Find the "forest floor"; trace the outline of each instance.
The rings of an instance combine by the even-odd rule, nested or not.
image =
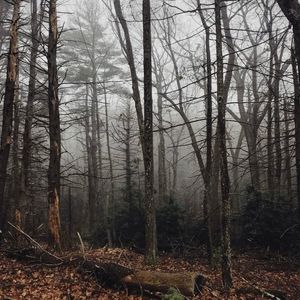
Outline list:
[[[101,261],[111,261],[122,264],[133,269],[143,269],[170,272],[199,272],[207,278],[207,282],[201,294],[192,299],[272,299],[258,291],[267,290],[271,293],[280,291],[284,295],[273,299],[290,299],[295,300],[300,299],[300,264],[288,260],[281,257],[267,257],[257,254],[247,254],[233,255],[233,265],[234,287],[227,296],[222,289],[220,270],[212,270],[204,258],[195,258],[185,259],[164,255],[160,256],[158,264],[154,267],[148,267],[143,264],[143,255],[124,249],[112,249],[103,248],[87,251],[86,256]],[[33,264],[5,257],[4,253],[0,253],[0,299],[12,300],[17,299],[25,299],[34,300],[47,299],[51,300],[60,299],[104,299],[155,299],[150,297],[145,298],[135,295],[127,295],[125,291],[112,290],[101,287],[91,275],[77,272],[76,267],[62,265],[58,266],[51,266],[38,263]]]

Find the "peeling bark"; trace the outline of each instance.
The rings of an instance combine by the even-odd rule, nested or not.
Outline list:
[[[48,216],[49,236],[49,245],[59,249],[61,248],[60,233],[60,215],[59,211],[60,193],[60,171],[61,149],[61,142],[60,121],[59,108],[58,87],[57,64],[56,58],[57,50],[58,36],[57,19],[56,0],[50,0],[49,13],[49,31],[48,54],[48,97],[49,119],[50,150],[50,155],[48,173],[48,196],[49,212]]]
[[[6,221],[6,212],[7,204],[5,200],[5,192],[7,173],[6,175],[7,169],[9,156],[12,139],[11,137],[12,133],[13,111],[13,107],[16,89],[16,83],[18,71],[18,30],[19,22],[20,6],[21,0],[15,0],[14,4],[12,21],[10,29],[10,43],[8,56],[7,69],[7,73],[5,85],[5,93],[3,105],[3,113],[2,130],[1,137],[0,160],[0,230],[3,230],[4,225]]]

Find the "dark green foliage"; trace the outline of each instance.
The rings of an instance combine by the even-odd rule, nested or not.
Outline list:
[[[170,250],[176,246],[178,242],[182,240],[183,236],[183,227],[184,211],[180,208],[178,204],[174,203],[174,201],[168,201],[170,202],[158,210],[157,215],[157,224],[158,244],[158,248],[162,250]]]
[[[248,187],[246,193],[247,204],[243,215],[241,219],[242,221],[242,238],[244,242],[249,243],[255,246],[261,246],[266,247],[272,250],[287,251],[300,249],[299,231],[299,224],[297,223],[296,212],[291,209],[290,199],[282,196],[272,201],[268,194],[263,194],[254,190],[252,187]]]
[[[121,246],[126,246],[139,248],[139,249],[144,247],[144,215],[143,210],[138,207],[134,205],[131,209],[125,208],[119,212],[116,218],[116,230],[118,239],[117,243]]]

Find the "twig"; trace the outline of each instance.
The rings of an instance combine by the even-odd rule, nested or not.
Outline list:
[[[297,224],[295,224],[285,230],[281,235],[280,238],[281,240],[283,236],[289,231],[293,229],[299,225]]]
[[[272,294],[266,290],[261,288],[260,288],[254,284],[245,279],[246,278],[241,277],[240,278],[248,284],[255,288],[257,290],[263,295],[265,295],[273,299],[277,300],[281,300],[282,299]]]
[[[62,263],[63,261],[62,259],[55,255],[51,253],[45,249],[37,242],[31,237],[21,229],[13,224],[9,222],[7,223],[14,228],[16,230],[23,235],[34,245],[43,252],[50,256],[50,257],[54,258]]]

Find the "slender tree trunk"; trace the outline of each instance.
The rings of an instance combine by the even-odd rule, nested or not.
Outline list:
[[[99,186],[98,165],[98,158],[97,151],[98,153],[97,144],[97,113],[98,115],[97,106],[98,99],[97,90],[97,76],[95,63],[94,56],[92,60],[93,70],[92,92],[91,115],[91,135],[90,148],[92,164],[92,173],[94,178],[93,181],[93,198],[91,203],[90,212],[91,213],[90,220],[90,232],[91,234],[96,225],[96,211],[98,199]],[[95,51],[93,48],[93,53]]]
[[[153,195],[153,180],[154,176],[153,155],[153,115],[152,111],[153,107],[152,90],[152,59],[151,51],[152,53],[151,38],[151,11],[150,0],[143,0],[143,35],[144,57],[144,131],[144,155],[145,177],[145,238],[146,242],[145,257],[145,262],[149,264],[154,264],[156,261],[157,244],[156,229],[156,212],[155,203]]]
[[[5,200],[5,190],[7,174],[6,175],[7,169],[10,150],[12,129],[13,117],[13,107],[15,95],[17,75],[18,73],[18,30],[19,22],[20,6],[21,0],[15,0],[14,4],[12,21],[10,29],[10,42],[7,65],[7,72],[5,86],[5,92],[3,106],[3,114],[2,129],[1,138],[0,161],[0,230],[4,231],[3,230],[4,225],[6,221],[6,210],[7,204]]]
[[[159,138],[158,151],[158,184],[159,204],[164,204],[167,198],[166,187],[167,185],[166,180],[167,182],[166,175],[166,164],[165,143],[163,127],[163,99],[161,94],[162,92],[161,82],[162,80],[162,75],[156,73],[157,89],[158,95],[157,95],[158,117]]]
[[[30,174],[32,154],[32,131],[33,109],[36,91],[36,74],[37,76],[36,68],[39,40],[38,35],[39,33],[37,17],[37,0],[32,0],[31,25],[31,53],[30,57],[29,80],[27,102],[25,116],[25,124],[23,136],[22,168],[22,182],[21,186],[22,194],[20,197],[23,198],[23,204],[27,210],[29,203],[28,203],[30,191]],[[30,209],[32,215],[34,215],[34,209],[33,205]],[[25,220],[26,224],[28,222]]]
[[[270,59],[270,72],[268,82],[269,89],[268,94],[268,99],[267,126],[267,158],[268,162],[267,171],[267,176],[268,190],[272,201],[273,199],[274,201],[274,166],[273,145],[273,135],[272,130],[273,114],[272,103],[273,95],[272,91],[273,69],[273,54],[270,55],[272,55]]]
[[[73,224],[72,203],[72,191],[71,187],[69,187],[68,192],[68,224],[68,228],[69,242],[70,248],[72,245],[72,240]]]
[[[217,89],[218,111],[218,131],[220,151],[220,160],[221,166],[220,170],[221,174],[221,183],[222,205],[222,274],[223,284],[226,289],[230,289],[232,286],[231,263],[230,229],[230,207],[229,194],[230,184],[229,179],[227,158],[226,139],[226,123],[225,118],[226,108],[226,104],[224,96],[223,67],[222,37],[221,18],[221,10],[222,0],[215,0],[215,13],[216,35],[217,70]]]
[[[212,172],[211,183],[211,199],[210,208],[211,228],[211,232],[212,246],[215,251],[221,246],[221,212],[220,189],[220,145],[218,131],[218,127],[217,129],[215,141],[213,148]]]
[[[12,158],[13,163],[12,176],[12,193],[11,195],[14,200],[13,210],[11,206],[11,212],[15,212],[15,216],[21,216],[21,210],[19,198],[20,188],[20,171],[19,156],[20,144],[19,140],[20,126],[20,95],[19,76],[17,77],[16,88],[14,106],[14,122],[13,135]]]
[[[290,129],[289,114],[288,112],[289,108],[286,98],[284,101],[284,113],[285,133],[284,145],[285,151],[285,178],[286,190],[288,197],[293,198],[291,197],[292,187],[292,183],[291,164],[290,145]]]
[[[123,126],[125,130],[125,161],[126,181],[126,200],[128,204],[129,211],[129,215],[131,219],[131,216],[133,211],[132,186],[132,180],[131,159],[131,146],[130,148],[131,140],[131,115],[130,102],[128,102],[126,108],[126,118],[124,122]]]
[[[110,191],[108,199],[109,199],[108,206],[108,214],[107,218],[109,219],[109,222],[107,230],[111,231],[111,236],[113,236],[114,240],[116,239],[114,226],[115,204],[115,188],[113,170],[113,163],[112,159],[110,142],[109,131],[109,122],[108,109],[107,96],[105,83],[104,82],[103,91],[104,89],[105,109],[105,113],[106,123],[105,130],[107,147],[108,155],[109,166],[110,180]],[[110,245],[108,246],[112,247],[113,241],[109,241]]]
[[[275,71],[274,94],[274,116],[275,128],[274,133],[275,155],[275,170],[276,186],[275,184],[276,189],[276,193],[278,197],[280,196],[281,188],[281,177],[282,161],[281,146],[280,119],[280,106],[279,108],[280,102],[279,92],[280,74],[280,64],[277,53],[277,49],[275,49],[274,57],[275,59]]]
[[[89,224],[89,229],[90,233],[91,233],[95,224],[96,201],[97,194],[95,181],[97,180],[94,173],[94,169],[93,165],[94,163],[93,158],[92,145],[92,141],[90,135],[90,113],[88,104],[89,94],[89,89],[88,84],[86,84],[86,88],[85,109],[85,126],[86,148],[87,155],[88,177],[88,190]]]
[[[126,58],[130,69],[132,83],[133,99],[135,103],[136,112],[138,121],[139,131],[141,144],[143,153],[144,153],[144,143],[143,139],[144,133],[144,126],[143,113],[140,94],[139,87],[138,79],[136,70],[134,56],[129,31],[126,20],[123,15],[121,7],[120,0],[114,0],[114,4],[115,10],[117,17],[121,24],[124,33],[125,41],[124,50],[126,54]],[[122,37],[119,39],[122,40]]]
[[[103,193],[104,188],[103,173],[102,153],[101,134],[101,132],[102,122],[100,118],[99,105],[99,101],[97,96],[96,103],[96,112],[97,132],[97,141],[98,157],[98,161],[99,167],[98,165],[99,175],[99,181],[98,179],[99,185],[99,196],[104,194]],[[98,200],[98,205],[101,209],[102,205],[101,204],[103,203],[102,199]]]
[[[60,171],[61,149],[61,140],[60,123],[59,106],[58,87],[57,64],[57,47],[59,32],[58,34],[57,20],[56,0],[50,0],[49,4],[49,30],[48,53],[48,96],[49,118],[50,151],[50,157],[48,173],[48,192],[49,214],[48,218],[49,226],[49,245],[59,249],[61,248],[60,233],[60,214],[59,210],[60,204]]]
[[[206,159],[205,178],[204,182],[205,184],[205,188],[203,204],[203,213],[206,224],[207,230],[207,252],[210,263],[212,263],[213,251],[212,247],[211,224],[211,187],[212,165],[212,134],[213,130],[212,125],[212,68],[210,46],[210,29],[206,21],[202,11],[200,0],[197,0],[198,10],[201,20],[205,30],[205,46],[206,54],[207,76],[206,115]]]

